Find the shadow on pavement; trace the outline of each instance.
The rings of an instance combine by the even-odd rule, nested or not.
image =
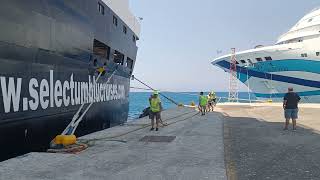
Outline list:
[[[242,180],[287,179],[293,180],[314,179],[320,179],[320,135],[315,132],[311,129],[307,129],[298,125],[297,131],[293,131],[291,126],[288,131],[282,130],[284,123],[265,122],[253,118],[235,117],[227,117],[224,118],[224,135],[225,157],[228,179],[230,180],[237,179]]]

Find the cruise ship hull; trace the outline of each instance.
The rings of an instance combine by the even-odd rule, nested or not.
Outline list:
[[[258,99],[265,100],[282,101],[284,96],[287,91],[288,87],[292,87],[302,98],[302,102],[309,103],[320,103],[320,81],[318,81],[320,74],[320,61],[316,60],[294,59],[283,59],[279,60],[274,60],[271,62],[264,62],[256,64],[255,67],[245,67],[237,66],[237,75],[239,80],[247,86],[248,86]],[[226,71],[229,71],[229,61],[221,61],[214,64],[222,68]]]
[[[133,70],[137,49],[135,42],[137,35],[128,27],[125,32],[118,27],[127,26],[102,0],[58,0],[54,1],[46,0],[32,0],[28,1],[12,0],[5,0],[0,3],[0,59],[0,143],[1,148],[0,161],[32,151],[43,151],[47,149],[51,140],[65,129],[82,104],[86,107],[93,103],[75,133],[77,137],[124,123],[128,118],[129,102],[130,78]],[[99,79],[95,81],[99,74],[97,69],[103,66],[106,70]],[[117,24],[112,23],[112,19],[117,19]]]

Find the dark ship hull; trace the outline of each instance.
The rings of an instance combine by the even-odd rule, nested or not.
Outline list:
[[[117,15],[102,2],[97,0],[32,0],[28,1],[16,0],[2,0],[0,4],[0,109],[0,143],[1,149],[0,160],[2,160],[32,151],[42,151],[47,149],[50,141],[66,127],[81,104],[94,103],[75,132],[77,136],[83,135],[124,123],[127,119],[128,113],[128,102],[130,78],[136,57],[137,48],[135,42],[131,37],[137,37],[128,27],[126,34],[112,22],[113,18],[118,18],[117,24],[124,24]],[[106,67],[106,71],[97,82],[93,81],[98,75],[96,69],[102,66]],[[104,6],[103,14],[99,8],[102,4]]]

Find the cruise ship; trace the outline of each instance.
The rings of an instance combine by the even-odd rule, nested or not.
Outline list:
[[[320,9],[318,8],[307,14],[300,20],[287,32],[279,37],[275,45],[269,46],[256,46],[254,49],[238,52],[236,54],[237,78],[249,88],[255,95],[259,99],[271,99],[274,101],[281,101],[284,95],[287,91],[288,87],[294,88],[294,91],[298,92],[302,99],[302,102],[309,103],[320,103]],[[212,64],[221,68],[226,72],[230,72],[230,68],[231,54],[214,59]]]
[[[140,28],[139,20],[131,13],[128,0],[1,0],[0,5],[0,129],[0,160],[6,159],[32,151],[42,151],[48,148],[51,140],[63,131],[71,121],[74,115],[82,105],[86,106],[92,104],[91,108],[87,111],[75,134],[79,136],[104,129],[124,123],[128,118],[129,102],[130,79],[134,67],[137,53],[137,41],[139,40]],[[96,70],[102,67],[106,69],[100,78],[96,81],[100,73]]]

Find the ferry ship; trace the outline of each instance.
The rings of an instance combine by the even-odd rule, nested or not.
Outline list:
[[[6,159],[32,151],[42,151],[48,148],[51,140],[63,131],[71,121],[74,115],[82,104],[87,105],[92,103],[91,107],[80,124],[75,134],[79,136],[101,130],[124,123],[128,118],[130,79],[134,66],[138,49],[136,44],[139,39],[140,29],[139,20],[130,12],[128,0],[1,0],[0,5],[0,130],[0,160]],[[106,69],[102,76],[96,81],[99,74],[96,69],[102,67]]]
[[[254,49],[238,52],[236,54],[237,78],[249,88],[255,95],[258,99],[270,99],[276,101],[281,101],[284,95],[287,91],[288,87],[292,87],[302,98],[302,102],[309,103],[320,103],[320,9],[318,8],[307,14],[286,33],[279,37],[275,45],[269,46],[256,46]],[[230,68],[231,54],[214,59],[212,64],[221,68],[226,72],[230,72]]]

